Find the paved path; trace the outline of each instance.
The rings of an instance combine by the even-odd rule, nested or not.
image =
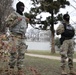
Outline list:
[[[51,59],[60,60],[61,58],[57,56],[43,55],[35,54],[26,53],[24,54],[30,56],[35,57],[44,58]],[[74,62],[76,62],[76,59],[73,59]]]

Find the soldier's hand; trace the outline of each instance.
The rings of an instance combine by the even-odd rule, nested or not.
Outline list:
[[[29,18],[25,18],[26,21],[29,22]]]
[[[19,17],[18,16],[18,21],[21,21],[23,19]]]

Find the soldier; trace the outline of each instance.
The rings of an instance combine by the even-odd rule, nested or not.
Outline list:
[[[6,26],[9,27],[10,33],[12,34],[10,34],[12,42],[11,40],[12,44],[12,46],[10,52],[10,63],[9,61],[10,70],[13,75],[14,71],[13,72],[15,65],[16,65],[18,69],[18,75],[24,75],[24,74],[23,70],[24,66],[23,62],[24,63],[25,52],[27,48],[27,46],[25,42],[25,37],[26,39],[25,34],[26,30],[28,26],[27,25],[27,21],[29,21],[29,19],[27,18],[25,18],[24,14],[23,16],[24,7],[25,7],[23,2],[21,2],[19,1],[16,5],[16,11],[15,11],[9,15],[7,19],[6,20]]]
[[[63,17],[63,21],[59,26],[56,31],[57,36],[58,35],[61,35],[60,41],[61,45],[60,49],[61,61],[61,71],[62,69],[61,73],[62,75],[66,75],[67,73],[65,69],[66,69],[66,60],[68,57],[68,62],[69,70],[70,72],[68,73],[75,75],[76,75],[76,72],[72,69],[74,69],[73,66],[73,58],[74,48],[73,44],[74,46],[74,42],[73,38],[75,34],[75,31],[73,27],[69,24],[70,16],[68,14],[64,14]]]

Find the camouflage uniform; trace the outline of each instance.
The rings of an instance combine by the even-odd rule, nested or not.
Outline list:
[[[13,42],[11,44],[10,57],[10,63],[9,61],[10,68],[14,68],[15,64],[20,71],[21,68],[22,70],[24,66],[23,63],[24,63],[25,51],[27,48],[27,46],[25,42],[25,33],[27,28],[27,24],[25,18],[25,16],[21,15],[14,11],[13,13],[9,15],[6,21],[6,25],[8,26],[11,33],[10,36],[9,40],[11,41],[9,42]],[[20,21],[18,18],[19,16],[21,19]]]
[[[63,43],[60,48],[61,60],[61,67],[65,67],[66,63],[66,59],[68,58],[68,64],[69,68],[72,68],[73,66],[73,59],[74,47],[74,43],[73,39],[66,39],[68,40],[64,40]],[[56,32],[58,35],[64,32],[64,25],[62,24],[60,24],[56,31]]]

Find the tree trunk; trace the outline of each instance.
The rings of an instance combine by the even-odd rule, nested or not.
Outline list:
[[[51,27],[51,53],[54,54],[55,52],[55,47],[54,34],[54,19],[53,21],[54,15],[53,10],[52,8],[51,16],[52,20]]]
[[[51,30],[51,53],[54,54],[55,52],[55,43],[54,38],[54,34]]]

